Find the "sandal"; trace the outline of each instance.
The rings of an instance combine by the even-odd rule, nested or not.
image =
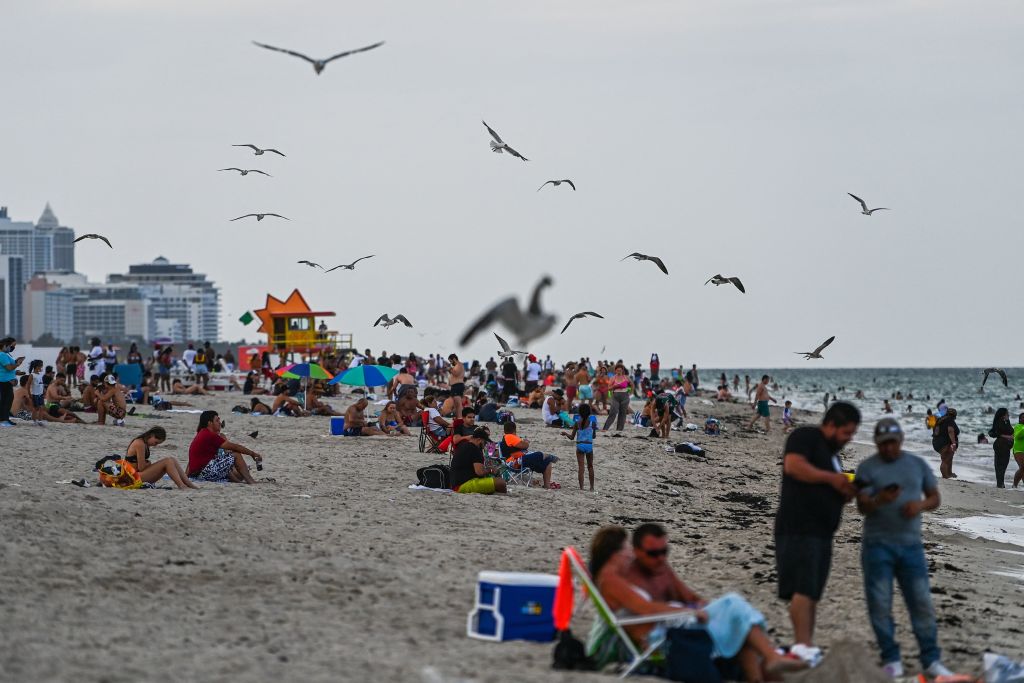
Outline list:
[[[549,490],[553,490],[562,489],[561,485],[555,482],[551,482],[549,485]]]

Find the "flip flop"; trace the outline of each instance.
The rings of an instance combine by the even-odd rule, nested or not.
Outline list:
[[[554,490],[563,488],[561,486],[561,485],[555,482],[551,482],[549,485],[549,490]]]

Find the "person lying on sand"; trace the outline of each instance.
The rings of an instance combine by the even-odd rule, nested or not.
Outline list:
[[[196,434],[190,446],[187,472],[191,479],[203,481],[220,482],[230,481],[237,483],[256,484],[242,455],[249,455],[257,464],[262,463],[263,457],[257,453],[241,445],[228,441],[221,433],[222,422],[217,412],[208,410],[201,413]]]
[[[256,415],[269,415],[273,413],[271,407],[257,398],[253,397],[250,401],[250,413]]]
[[[171,395],[208,395],[208,391],[198,384],[186,385],[179,379],[174,379],[172,382]]]
[[[729,679],[741,678],[753,682],[782,680],[783,673],[807,669],[807,664],[802,661],[781,656],[765,632],[766,624],[764,616],[738,594],[729,593],[707,604],[701,604],[700,598],[677,579],[673,581],[656,567],[663,562],[668,550],[667,537],[645,534],[636,556],[629,544],[626,530],[618,526],[605,526],[595,534],[590,547],[590,571],[601,594],[612,610],[634,615],[658,614],[678,610],[680,619],[676,623],[672,621],[626,626],[625,630],[641,650],[647,647],[647,643],[664,636],[664,630],[683,626],[695,612],[698,621],[704,624],[713,644],[715,652],[726,667],[734,669]],[[598,650],[598,658],[609,660],[615,655],[616,638],[608,636],[606,627],[591,631],[592,646],[596,648],[603,641],[608,645]],[[689,606],[673,600],[659,600],[636,582],[638,573],[642,580],[647,573],[658,579],[642,581],[662,596],[691,598]],[[642,556],[645,564],[638,568],[633,564]]]
[[[402,422],[401,416],[398,410],[397,405],[394,401],[389,401],[385,406],[378,419],[379,428],[385,433],[391,435],[410,435],[409,431]]]
[[[358,399],[354,404],[347,409],[345,415],[344,436],[367,436],[386,435],[383,431],[366,425],[364,412],[368,404],[368,400],[364,397]]]
[[[308,416],[309,413],[302,408],[297,400],[291,397],[287,389],[283,389],[275,398],[271,408],[272,414],[283,414],[298,417]]]
[[[141,479],[147,483],[154,483],[167,474],[179,489],[190,488],[194,489],[198,488],[188,478],[178,462],[172,457],[166,457],[154,462],[149,461],[151,448],[163,443],[166,439],[166,432],[163,427],[155,426],[136,437],[131,441],[126,451],[126,460],[134,466]]]

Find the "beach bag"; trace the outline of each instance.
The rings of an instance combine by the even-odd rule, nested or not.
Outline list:
[[[448,465],[440,464],[436,464],[417,469],[417,473],[418,485],[434,489],[451,489],[451,482],[450,469]]]
[[[557,670],[566,670],[589,671],[595,669],[592,660],[586,656],[583,643],[572,635],[571,630],[559,631],[558,640],[554,648],[552,667]]]
[[[705,628],[676,627],[668,630],[665,649],[666,655],[665,677],[671,680],[686,683],[722,683],[722,678],[712,658],[713,643]]]
[[[143,483],[134,466],[123,458],[123,456],[111,455],[103,458],[96,463],[93,469],[99,473],[99,481],[102,486],[123,489],[136,489],[141,487]]]

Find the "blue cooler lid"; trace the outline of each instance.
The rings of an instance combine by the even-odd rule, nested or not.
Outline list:
[[[478,582],[500,585],[511,586],[557,587],[559,579],[557,575],[537,573],[518,572],[482,571],[478,573]]]

